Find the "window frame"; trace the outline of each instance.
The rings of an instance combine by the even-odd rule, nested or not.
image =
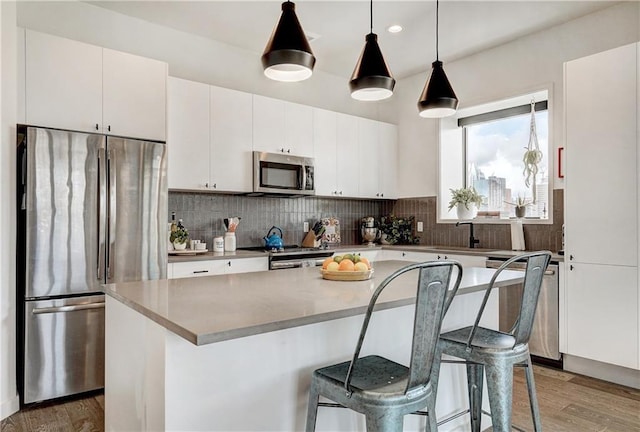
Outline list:
[[[552,86],[548,85],[515,96],[499,98],[490,101],[459,109],[457,113],[453,116],[440,119],[438,131],[438,170],[437,223],[454,223],[458,221],[454,209],[448,212],[448,205],[451,195],[449,189],[466,186],[467,182],[466,173],[467,129],[459,124],[460,119],[487,118],[476,123],[490,120],[493,113],[508,112],[512,109],[516,116],[524,113],[515,110],[523,110],[525,106],[530,113],[530,103],[532,99],[536,100],[536,107],[545,100],[548,120],[548,193],[549,199],[547,211],[548,219],[522,219],[524,224],[541,224],[546,225],[553,224],[553,194],[555,179],[554,173],[555,159],[555,153],[553,120],[554,114],[552,96]],[[476,218],[472,222],[483,224],[510,224],[515,218]],[[508,116],[501,115],[496,118],[503,118]]]

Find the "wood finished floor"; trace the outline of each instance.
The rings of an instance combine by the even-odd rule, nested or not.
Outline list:
[[[534,370],[544,432],[640,432],[640,391],[630,388],[558,370],[536,366]],[[70,431],[95,432],[104,430],[104,396],[100,394],[87,397],[67,400],[56,403],[43,403],[18,412],[1,422],[1,432],[39,432]],[[514,393],[513,424],[527,431],[532,430],[528,400],[523,370],[516,370],[514,382]]]

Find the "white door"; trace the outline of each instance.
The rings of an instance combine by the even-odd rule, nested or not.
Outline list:
[[[635,369],[639,369],[638,346],[639,333],[638,318],[638,282],[637,267],[585,264],[572,264],[567,274],[568,281],[566,306],[567,310],[567,353],[585,358]]]
[[[397,140],[397,126],[392,124],[380,122],[378,127],[380,140],[379,145],[379,186],[380,198],[397,198],[397,155],[398,151]]]
[[[165,141],[166,137],[166,96],[167,64],[159,61],[104,48],[103,53],[103,125],[105,133],[123,136]]]
[[[633,44],[566,63],[565,70],[566,114],[566,146],[565,235],[567,256],[578,262],[636,266],[638,253],[638,221],[637,202],[638,192],[637,155],[636,46]]]
[[[285,146],[285,103],[284,101],[253,94],[253,150],[257,151],[274,153],[286,151]]]
[[[336,191],[336,163],[336,140],[337,136],[336,123],[336,113],[331,111],[313,108],[314,168],[314,175],[316,195],[325,196],[334,196]]]
[[[102,114],[102,48],[79,42],[26,29],[25,77],[26,95],[26,122],[31,125],[91,132],[101,132]]]
[[[216,190],[240,192],[251,192],[253,187],[252,180],[253,167],[252,150],[253,146],[252,139],[252,95],[248,93],[212,86],[210,102],[211,112],[210,130],[211,136],[211,187]]]
[[[300,156],[313,157],[313,112],[312,107],[294,103],[285,102],[285,136],[284,147],[286,152]]]
[[[378,122],[376,121],[364,118],[358,118],[358,149],[359,173],[359,185],[358,196],[364,198],[374,198],[379,197],[379,178],[380,174],[378,165],[379,151],[379,145]]]
[[[358,118],[347,114],[337,113],[336,122],[337,127],[336,138],[336,166],[337,172],[336,177],[337,191],[336,196],[349,197],[358,197],[359,185],[359,161],[358,138]]]
[[[170,77],[168,81],[168,137],[167,141],[168,151],[168,184],[170,189],[206,189],[210,178],[209,154],[210,150],[209,123],[209,85],[201,83]]]

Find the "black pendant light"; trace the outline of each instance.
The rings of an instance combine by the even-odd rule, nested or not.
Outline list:
[[[304,32],[296,15],[294,3],[287,1],[282,4],[282,11],[279,21],[274,29],[261,58],[265,74],[268,78],[279,81],[293,82],[305,80],[311,76],[316,59],[313,54]]]
[[[354,70],[349,83],[352,97],[357,100],[364,101],[375,101],[385,99],[392,95],[395,84],[395,80],[387,66],[377,42],[377,35],[373,33],[373,0],[370,0],[370,32],[365,39],[365,44]]]
[[[419,114],[421,117],[434,118],[446,117],[455,113],[458,106],[458,100],[446,75],[443,68],[443,63],[439,61],[438,44],[438,16],[439,2],[436,0],[436,61],[432,63],[432,70],[431,75],[424,88],[418,103]]]

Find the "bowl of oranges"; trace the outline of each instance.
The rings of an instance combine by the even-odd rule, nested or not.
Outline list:
[[[336,255],[332,257],[328,257],[323,263],[321,272],[323,279],[343,281],[360,281],[370,279],[374,272],[368,259],[355,254],[345,254],[343,255]]]

